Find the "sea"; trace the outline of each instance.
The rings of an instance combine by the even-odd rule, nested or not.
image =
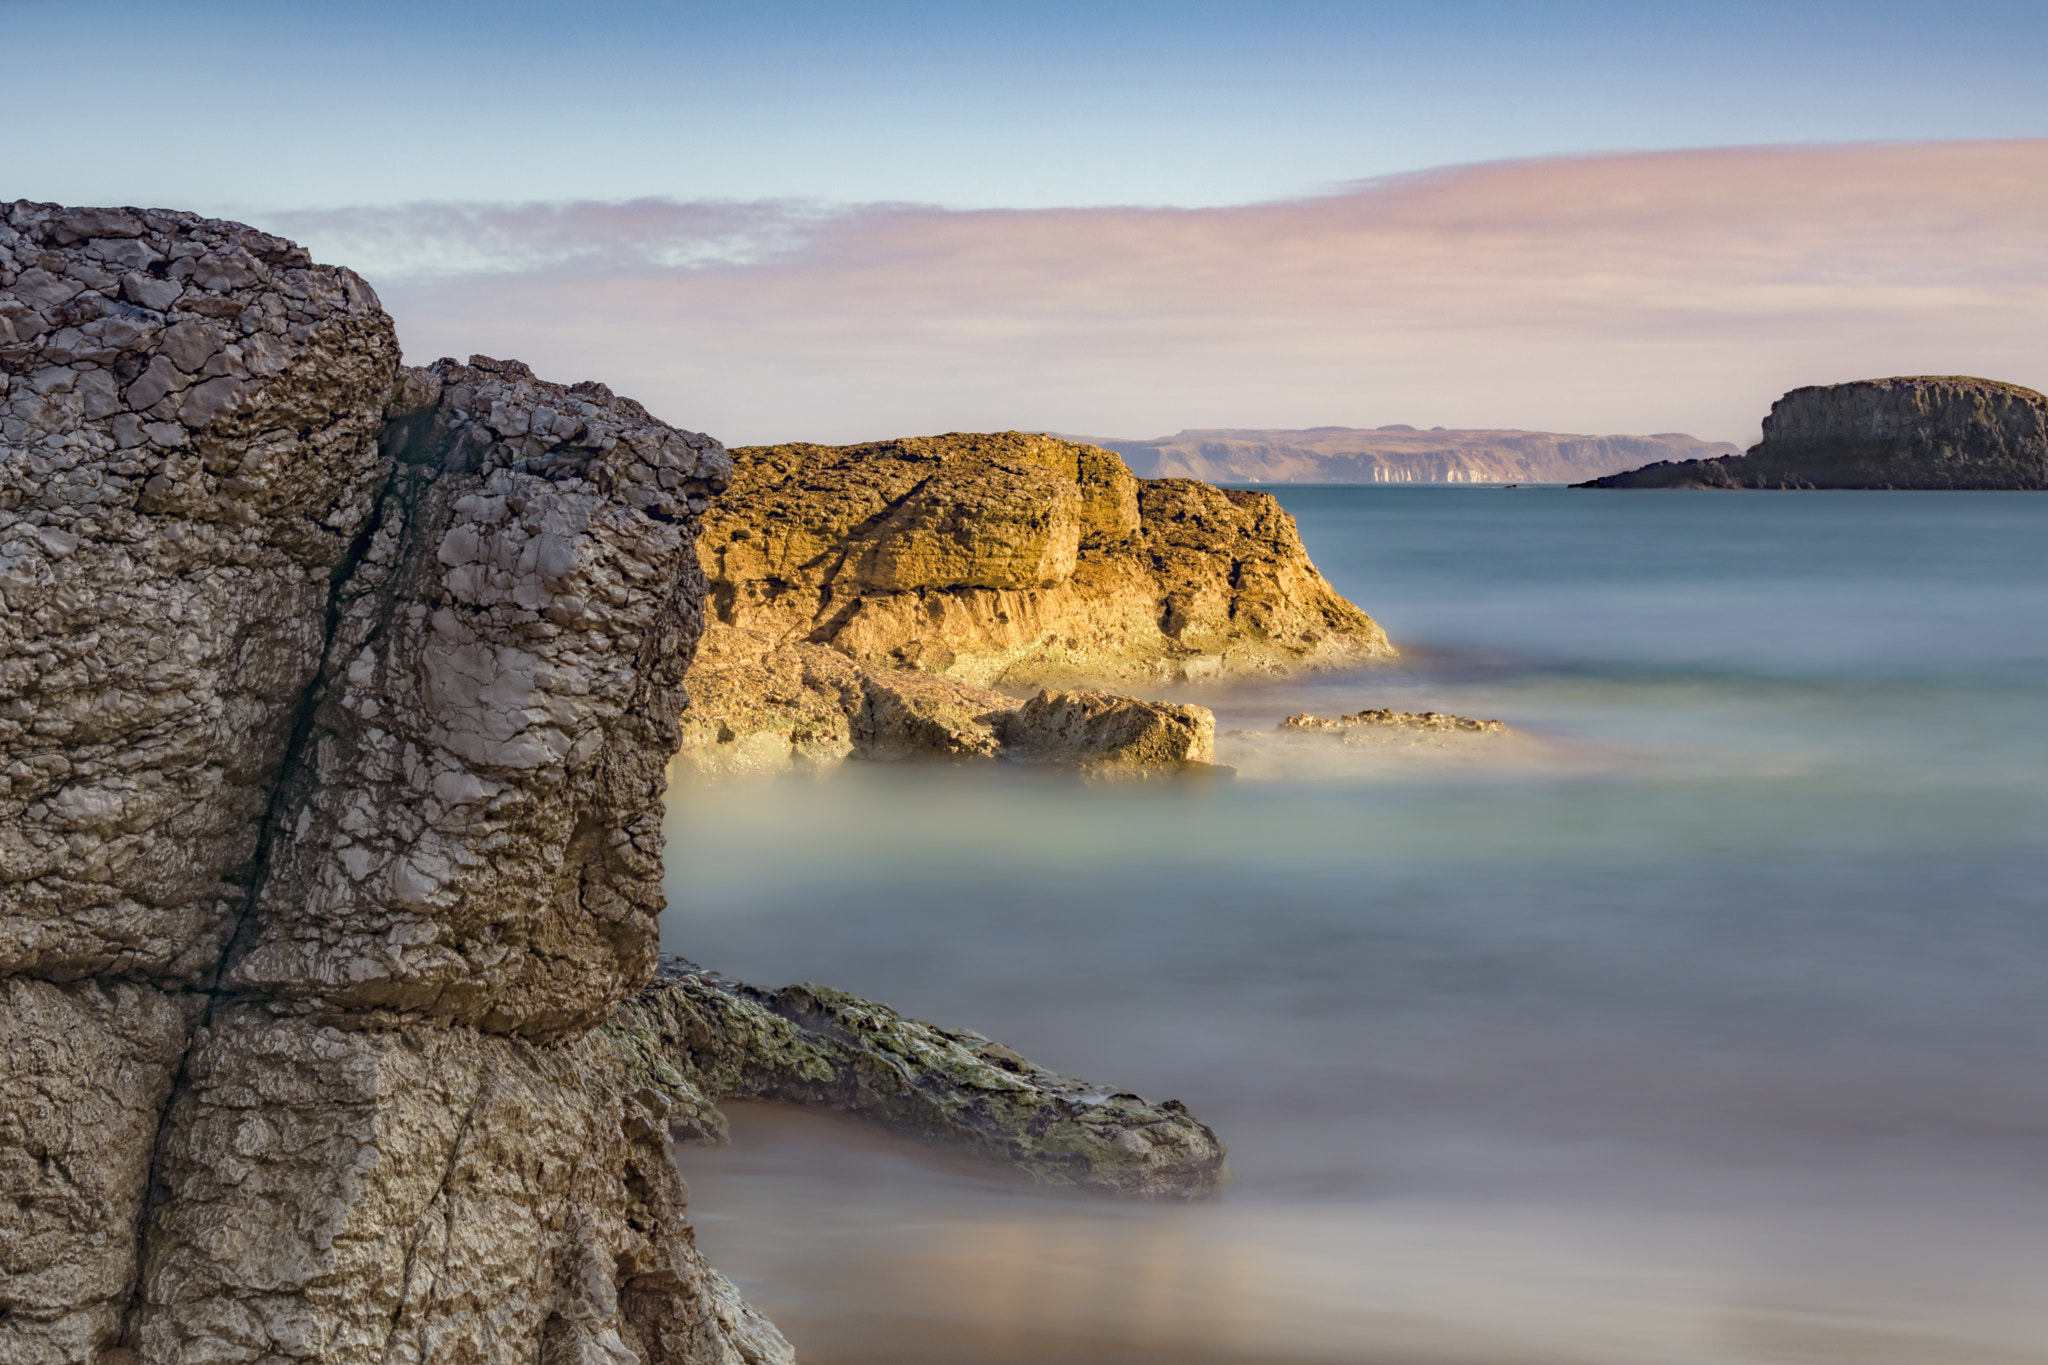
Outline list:
[[[1037,1188],[1002,1170],[834,1114],[735,1104],[730,1147],[679,1149],[701,1247],[816,1365],[1324,1362],[1328,1365],[2041,1365],[2048,1360],[2048,496],[2022,493],[1594,491],[1547,487],[1271,485],[1328,580],[1388,629],[1398,660],[1310,677],[1170,689],[1214,709],[1232,781],[1092,786],[1021,772],[857,764],[830,776],[675,783],[669,798],[665,948],[762,986],[816,980],[993,1037],[1054,1070],[1188,1106],[1230,1144],[1231,1185],[1196,1204],[1134,1204]],[[1506,734],[1283,735],[1282,718],[1375,707],[1503,719]]]

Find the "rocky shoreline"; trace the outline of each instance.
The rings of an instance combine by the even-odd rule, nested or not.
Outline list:
[[[684,762],[706,774],[828,768],[847,759],[1010,760],[1161,771],[1209,760],[1197,710],[1122,697],[1120,724],[1154,733],[1135,760],[1124,747],[1101,748],[1102,723],[1073,724],[1079,701],[1063,703],[1065,721],[1049,730],[1015,691],[1080,687],[1142,690],[1170,682],[1291,673],[1394,655],[1382,629],[1325,583],[1306,554],[1292,520],[1270,496],[1179,480],[1138,480],[1114,453],[1045,436],[1011,432],[908,439],[840,448],[802,445],[737,449],[733,484],[708,515],[699,542],[711,607],[685,717]]]
[[[1222,1144],[1183,1111],[1056,1076],[973,1034],[932,1028],[821,986],[764,993],[656,960],[665,782],[707,613],[699,527],[734,476],[727,451],[593,382],[560,385],[488,356],[404,368],[391,322],[366,282],[272,235],[186,213],[19,203],[0,207],[0,1109],[0,1360],[69,1362],[546,1360],[681,1365],[779,1365],[791,1349],[697,1253],[669,1140],[716,1137],[716,1099],[751,1094],[863,1112],[1011,1163],[1042,1180],[1147,1197],[1189,1197],[1222,1179]],[[1044,762],[1148,771],[1202,763],[1214,728],[1200,710],[1051,690],[995,715],[923,671],[896,676],[846,653],[862,700],[833,704],[875,753],[998,744]],[[1256,548],[1292,533],[1274,511],[1193,487],[1163,494],[1174,511],[1146,534],[1164,583],[1218,526],[1248,538],[1227,618],[1268,621],[1278,654],[1305,660],[1385,647],[1367,617]],[[973,482],[933,474],[930,494],[874,503],[911,529],[874,559],[875,615],[835,598],[832,619],[881,647],[883,607],[939,601],[919,565],[974,546]],[[1036,583],[1082,552],[1078,524],[1126,526],[1138,492],[1105,466],[1021,521],[1000,559]],[[1198,575],[1165,597],[1187,658],[1217,619]],[[1029,469],[987,475],[1042,493]],[[1322,626],[1289,625],[1304,600]]]

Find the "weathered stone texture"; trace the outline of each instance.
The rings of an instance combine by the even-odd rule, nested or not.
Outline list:
[[[1007,719],[1003,733],[1012,753],[1026,763],[1063,765],[1097,777],[1147,777],[1208,768],[1214,758],[1215,718],[1206,707],[1137,700],[1088,690],[1042,690]]]
[[[390,323],[363,282],[251,229],[181,214],[17,204],[0,211],[0,1142],[0,1361],[283,1362],[297,1360],[760,1362],[787,1360],[787,1347],[696,1256],[658,1113],[643,1111],[613,1050],[587,1031],[653,969],[663,777],[701,617],[695,519],[730,467],[715,441],[668,427],[598,385],[548,386],[511,361],[400,371]]]
[[[135,1272],[137,1233],[159,1121],[186,1046],[197,1001],[131,982],[57,984],[16,976],[0,979],[0,1220],[0,1360],[13,1365],[47,1365],[88,1359],[93,1347],[117,1332]]]
[[[405,374],[387,444],[399,464],[362,562],[345,585],[304,765],[280,805],[279,833],[252,927],[228,972],[233,986],[326,1011],[417,1013],[542,1038],[592,1026],[651,971],[660,889],[662,769],[676,746],[683,678],[701,622],[702,579],[689,549],[706,496],[728,478],[728,458],[710,438],[672,430],[597,385],[544,385],[519,364],[478,359]]]
[[[1320,732],[1343,732],[1360,729],[1386,728],[1433,732],[1501,733],[1507,729],[1505,723],[1496,719],[1482,719],[1435,712],[1399,712],[1384,708],[1367,708],[1331,719],[1302,713],[1281,720],[1278,728],[1282,730]]]
[[[2020,386],[1962,376],[1919,376],[1804,387],[1781,396],[1764,422],[1764,440],[1741,455],[1684,462],[1661,462],[1577,486],[1605,488],[2048,490],[2048,397]]]
[[[329,582],[366,517],[382,473],[376,438],[397,343],[372,291],[348,270],[315,265],[294,245],[237,225],[166,212],[74,210],[18,202],[0,211],[0,731],[0,970],[59,978],[108,973],[200,983],[214,971],[233,925],[301,696],[321,657]]]
[[[576,1361],[739,1361],[711,1329],[710,1286],[696,1256],[660,1120],[628,1095],[601,1036],[549,1048],[446,1026],[350,1032],[248,1006],[221,1012],[196,1045],[187,1083],[171,1110],[161,1180],[165,1201],[144,1268],[137,1340],[145,1359],[189,1361],[478,1362],[534,1359]]]

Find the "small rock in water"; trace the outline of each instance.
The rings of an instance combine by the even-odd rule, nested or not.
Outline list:
[[[1369,708],[1335,718],[1327,718],[1304,714],[1289,716],[1277,727],[1282,730],[1341,732],[1370,727],[1385,727],[1434,732],[1451,732],[1500,733],[1507,729],[1505,723],[1496,719],[1480,719],[1428,711],[1417,713]]]

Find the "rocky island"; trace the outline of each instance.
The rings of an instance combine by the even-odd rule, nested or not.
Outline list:
[[[789,1347],[696,1252],[670,1140],[717,1140],[717,1098],[750,1095],[850,1109],[1014,1164],[1037,1179],[1152,1197],[1187,1197],[1221,1178],[1222,1144],[1183,1110],[1058,1076],[977,1035],[920,1024],[822,986],[758,992],[696,969],[657,969],[664,783],[708,602],[697,542],[734,463],[713,438],[670,426],[599,383],[549,384],[513,360],[402,366],[392,323],[363,279],[253,228],[178,212],[22,203],[0,206],[0,1357],[19,1365],[438,1361],[760,1365],[792,1359]],[[1127,485],[1075,472],[985,560],[1011,566],[992,593],[1039,593],[1082,559],[1082,525],[1138,530]],[[1228,603],[1306,654],[1363,620],[1307,591],[1320,628],[1250,571]],[[1029,722],[1072,745],[1172,743],[1112,704],[1046,694]],[[904,542],[946,563],[969,489],[926,476],[932,497],[883,500],[926,533]],[[884,594],[929,593],[949,573],[892,550],[859,571]],[[1268,512],[1185,490],[1154,538],[1208,514],[1271,527]],[[1217,608],[1195,585],[1181,632],[1201,640]],[[1025,599],[961,597],[999,612]]]
[[[997,689],[1157,684],[1340,665],[1394,654],[1379,625],[1333,590],[1308,558],[1292,520],[1270,496],[1179,479],[1138,480],[1115,453],[1046,436],[1006,432],[904,439],[847,447],[800,445],[735,449],[732,484],[708,514],[698,544],[710,591],[707,627],[691,677],[684,757],[703,771],[719,773],[866,758],[1015,759],[1143,770],[1207,761],[1214,727],[1206,710],[1067,690],[1026,703]]]
[[[1584,488],[2048,490],[2048,397],[2017,385],[1963,376],[1920,376],[1797,388],[1776,401],[1763,425],[1764,439],[1743,454],[1713,459],[1663,462],[1575,485]]]

